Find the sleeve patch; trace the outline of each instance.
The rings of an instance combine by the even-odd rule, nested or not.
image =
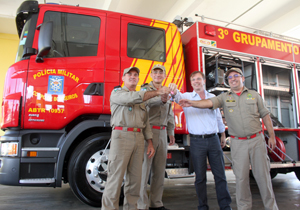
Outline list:
[[[114,90],[115,92],[122,89],[121,87],[115,87]]]

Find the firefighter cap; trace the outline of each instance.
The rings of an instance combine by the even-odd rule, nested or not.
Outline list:
[[[157,64],[153,66],[151,70],[151,72],[155,69],[159,69],[163,71],[164,72],[166,72],[166,70],[164,66],[160,64]]]
[[[139,74],[140,72],[139,68],[135,67],[130,67],[125,69],[124,68],[123,76],[126,76],[124,75],[130,71],[130,70],[134,70],[135,71]]]
[[[240,68],[231,68],[226,72],[225,76],[228,77],[229,74],[233,71],[237,72],[238,73],[243,76],[243,73]]]

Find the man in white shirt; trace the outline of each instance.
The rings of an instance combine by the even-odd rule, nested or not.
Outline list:
[[[216,188],[216,192],[219,206],[221,210],[227,210],[231,209],[230,205],[231,199],[228,189],[225,173],[223,152],[221,147],[225,147],[225,129],[219,109],[214,110],[208,109],[201,109],[190,107],[184,107],[183,109],[185,114],[188,130],[190,134],[191,143],[190,148],[190,153],[196,176],[195,185],[199,203],[198,210],[208,210],[206,183],[207,158],[208,158],[211,169],[214,176]],[[213,97],[215,96],[205,90],[205,77],[203,73],[199,71],[195,71],[190,76],[191,84],[194,90],[193,92],[180,93],[177,89],[177,84],[171,83],[169,87],[174,96],[175,102],[178,103],[180,99],[201,100]],[[218,133],[221,133],[221,143],[219,139]]]

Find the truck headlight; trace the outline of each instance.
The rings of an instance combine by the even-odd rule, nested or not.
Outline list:
[[[17,156],[18,154],[18,143],[1,143],[1,156]]]

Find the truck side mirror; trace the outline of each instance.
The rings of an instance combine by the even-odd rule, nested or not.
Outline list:
[[[53,23],[52,21],[49,21],[45,22],[41,25],[40,30],[38,42],[38,53],[36,58],[36,62],[38,63],[42,63],[44,60],[43,61],[43,56],[46,56],[49,52],[51,48],[52,39],[53,27]]]

